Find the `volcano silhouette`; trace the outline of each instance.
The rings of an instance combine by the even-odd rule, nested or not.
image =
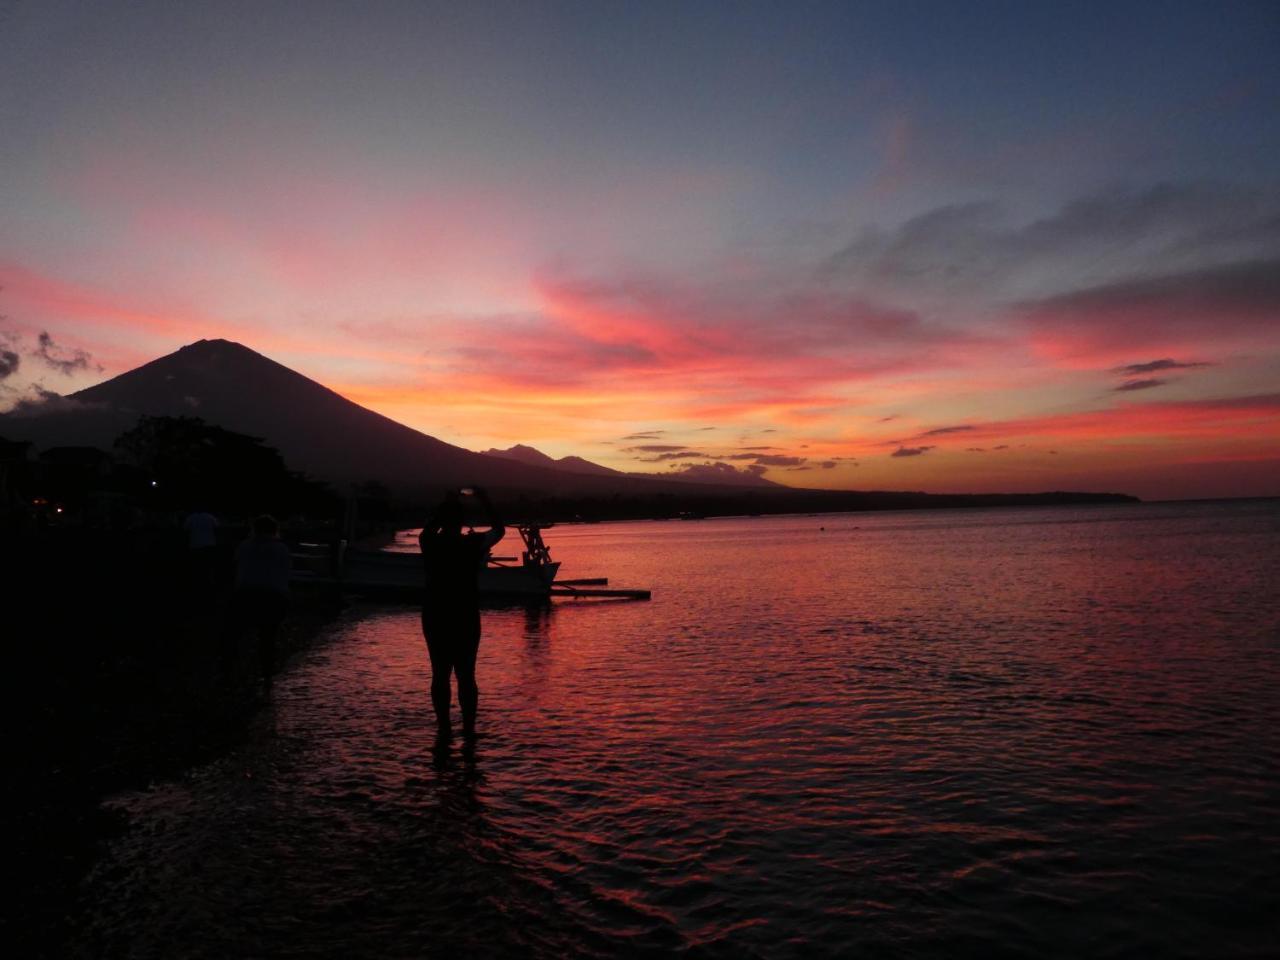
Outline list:
[[[289,465],[317,478],[338,482],[378,480],[397,490],[418,490],[476,484],[503,490],[549,494],[686,491],[689,485],[674,481],[631,477],[602,468],[580,472],[550,459],[546,466],[466,450],[420,432],[352,402],[328,388],[240,344],[216,338],[201,340],[97,385],[38,406],[29,406],[0,417],[0,435],[36,441],[40,446],[81,445],[110,449],[116,437],[133,426],[140,416],[193,416],[227,429],[257,437],[279,450]]]

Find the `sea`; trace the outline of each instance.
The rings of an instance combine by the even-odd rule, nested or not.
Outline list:
[[[1259,957],[1280,955],[1280,500],[784,516],[555,526],[544,534],[566,577],[608,577],[612,586],[651,588],[652,601],[556,600],[545,606],[486,609],[479,663],[481,738],[435,752],[419,611],[411,606],[354,605],[289,665],[243,746],[176,779],[108,800],[126,823],[87,876],[70,923],[72,950],[84,956],[297,957]]]

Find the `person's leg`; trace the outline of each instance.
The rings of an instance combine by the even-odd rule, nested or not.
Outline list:
[[[478,621],[460,643],[455,665],[458,682],[459,699],[462,715],[465,735],[470,736],[474,734],[478,704],[478,689],[475,678],[475,669],[479,640],[479,626]]]
[[[230,685],[235,681],[240,654],[241,638],[250,620],[246,598],[242,591],[237,591],[230,599],[223,614],[218,637],[219,655],[219,679],[225,685]]]
[[[192,549],[188,554],[191,582],[196,599],[204,599],[212,588],[215,562],[215,548],[211,547]]]
[[[221,626],[218,637],[218,678],[220,683],[225,686],[234,683],[236,672],[236,665],[238,660],[239,624],[227,616]]]
[[[268,691],[272,688],[276,667],[276,650],[279,621],[274,618],[267,618],[260,623],[258,632],[259,656],[261,671],[264,684]]]
[[[450,679],[454,666],[448,638],[438,626],[430,626],[424,621],[423,630],[429,653],[432,671],[431,684],[431,698],[437,724],[437,729],[441,736],[448,736],[451,732],[451,723],[450,714],[451,700]]]
[[[255,621],[260,668],[263,681],[267,691],[271,690],[277,666],[277,636],[284,617],[286,602],[284,598],[269,591],[258,591],[255,597]]]

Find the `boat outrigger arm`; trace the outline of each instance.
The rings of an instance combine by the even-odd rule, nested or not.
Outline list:
[[[608,579],[603,577],[569,580],[556,580],[561,563],[552,560],[549,547],[544,542],[541,531],[553,527],[553,523],[522,522],[514,524],[524,543],[520,567],[507,567],[503,561],[515,559],[490,557],[485,571],[481,573],[480,582],[482,589],[497,593],[506,592],[529,593],[528,583],[535,583],[539,591],[545,588],[546,595],[566,597],[608,597],[618,599],[650,599],[650,590],[596,589],[608,585]],[[524,583],[516,585],[511,582],[495,582],[494,575],[498,570],[521,571],[524,576]]]
[[[513,525],[520,535],[525,547],[520,558],[522,567],[541,568],[552,563],[549,549],[543,540],[541,531],[555,525],[529,522],[520,522]],[[505,567],[507,561],[515,558],[495,557],[491,554],[488,561],[490,566]]]

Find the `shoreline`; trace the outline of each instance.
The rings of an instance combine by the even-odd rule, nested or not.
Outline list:
[[[3,574],[30,615],[25,643],[15,651],[6,699],[15,750],[4,796],[14,815],[8,822],[15,873],[24,878],[21,892],[7,904],[3,925],[6,937],[27,955],[58,955],[61,921],[104,842],[122,827],[119,817],[102,805],[110,795],[172,778],[243,743],[263,705],[248,638],[239,636],[237,665],[230,684],[219,682],[219,649],[227,635],[229,588],[223,581],[202,592],[192,589],[183,551],[165,539],[94,536],[82,531],[57,531],[53,535],[6,546]],[[279,674],[298,652],[310,646],[340,611],[334,597],[295,594],[278,640]]]

